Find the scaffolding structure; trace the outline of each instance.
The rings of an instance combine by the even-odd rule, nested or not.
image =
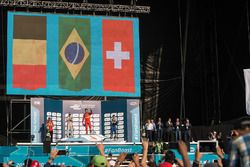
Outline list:
[[[84,2],[82,3],[73,2],[59,1],[46,1],[32,0],[34,1],[26,0],[1,0],[0,5],[0,6],[11,7],[33,8],[44,9],[57,9],[68,10],[83,11],[104,12],[125,13],[142,13],[146,14],[150,13],[150,7],[148,6],[138,6],[134,4],[136,3],[131,3],[131,5],[122,5],[110,3],[108,4],[101,4]]]
[[[30,111],[29,113],[30,100],[25,97],[22,99],[12,99],[10,100],[9,109],[6,114],[7,118],[7,145],[12,145],[16,143],[13,140],[13,135],[17,135],[24,134],[27,136],[30,136],[30,129],[29,125],[27,127],[27,123],[28,125],[30,121]],[[22,113],[22,118],[19,119],[19,120],[16,118],[18,114],[17,112]],[[15,107],[15,105],[20,105],[17,107]],[[15,110],[12,109],[15,108],[19,108]],[[15,118],[15,122],[14,120]]]

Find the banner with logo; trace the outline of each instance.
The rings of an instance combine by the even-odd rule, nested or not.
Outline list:
[[[138,18],[127,18],[99,16],[84,16],[52,14],[26,13],[18,12],[8,12],[7,53],[7,94],[26,95],[90,96],[117,96],[140,97],[140,68],[139,45],[139,23]]]
[[[45,137],[45,132],[44,115],[44,98],[31,98],[31,135],[33,135],[33,139],[32,142],[37,143],[41,143],[42,141]]]
[[[128,141],[139,142],[140,142],[140,110],[139,105],[140,101],[138,100],[127,100],[127,121],[128,137]]]
[[[60,166],[63,165],[68,166],[83,167],[87,166],[90,162],[91,158],[95,155],[101,154],[97,148],[95,142],[94,144],[84,145],[78,144],[80,145],[60,145],[56,146],[52,145],[51,149],[55,148],[59,150],[65,150],[67,155],[58,155],[53,162],[52,165],[56,165]],[[30,145],[22,146],[7,146],[9,147],[4,146],[0,147],[0,158],[1,162],[7,162],[8,160],[12,160],[15,162],[15,166],[19,167],[24,166],[24,160],[28,158],[33,160],[37,160],[40,164],[40,166],[44,166],[48,160],[48,154],[43,152],[43,148],[42,144],[38,145],[34,145]],[[113,144],[105,144],[104,148],[104,152],[107,156],[110,153],[114,155],[118,155],[121,153],[125,152],[129,154],[135,153],[142,154],[142,148],[141,144],[127,144],[122,144],[117,145]]]

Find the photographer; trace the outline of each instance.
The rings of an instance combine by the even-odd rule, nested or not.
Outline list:
[[[208,163],[208,162],[204,164],[204,167],[207,166],[207,167],[210,166],[214,166],[218,167],[229,166],[225,164],[227,163],[223,163],[224,155],[224,154],[221,148],[219,147],[216,148],[216,153],[215,153],[219,158],[218,160],[214,160],[214,162],[210,163]],[[192,167],[200,167],[201,163],[200,162],[201,157],[202,159],[203,154],[200,152],[198,146],[196,149],[195,156],[195,160],[193,162]]]

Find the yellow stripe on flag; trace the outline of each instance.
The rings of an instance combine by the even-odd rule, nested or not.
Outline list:
[[[46,40],[35,40],[29,39],[31,40],[23,39],[13,39],[13,64],[28,65],[46,65]]]

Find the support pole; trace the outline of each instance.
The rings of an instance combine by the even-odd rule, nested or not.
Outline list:
[[[181,0],[178,0],[179,19],[179,27],[180,39],[180,43],[181,61],[181,81],[182,79],[181,86],[181,95],[180,118],[181,120],[185,118],[186,117],[185,104],[185,69],[186,61],[187,49],[188,31],[189,23],[190,5],[190,1],[188,0],[186,1],[187,5],[186,16],[185,23],[185,27],[184,40],[183,42],[182,33],[182,25],[181,8]]]

